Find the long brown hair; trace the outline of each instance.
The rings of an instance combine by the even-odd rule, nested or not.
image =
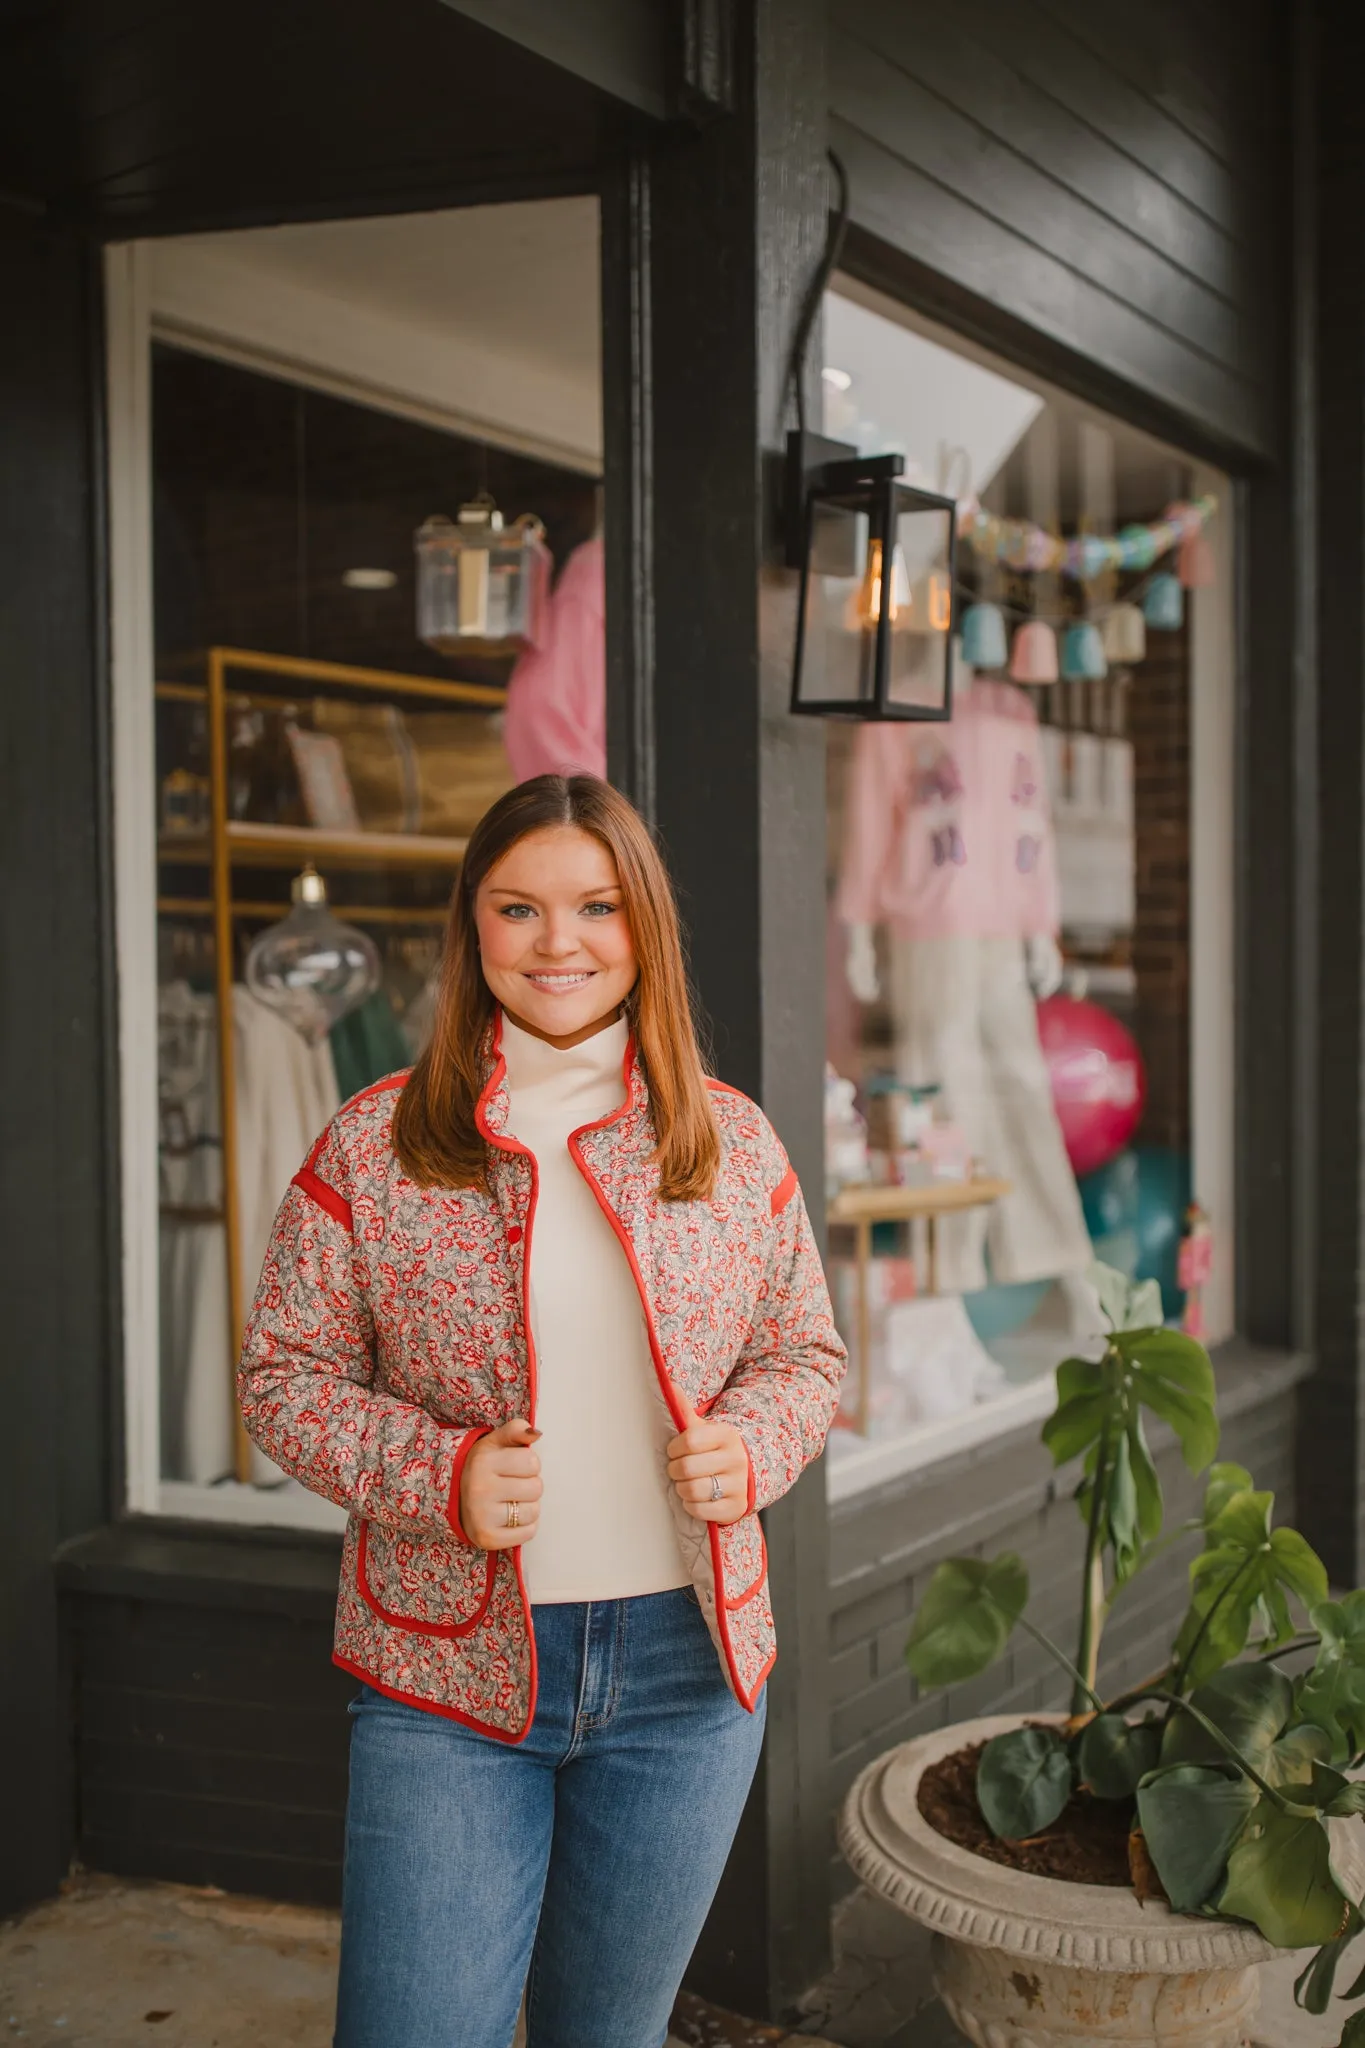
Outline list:
[[[485,878],[519,840],[544,828],[573,826],[599,839],[616,862],[639,971],[625,1006],[648,1091],[655,1132],[660,1195],[667,1200],[708,1199],[714,1188],[721,1147],[690,1004],[675,899],[665,867],[642,819],[626,798],[596,776],[541,775],[509,790],[485,813],[471,836],[450,906],[432,1036],[399,1099],[393,1122],[394,1151],[407,1174],[421,1186],[476,1186],[486,1183],[488,1148],[474,1117],[485,1080],[486,1036],[497,1004],[482,973],[475,917],[477,893]]]

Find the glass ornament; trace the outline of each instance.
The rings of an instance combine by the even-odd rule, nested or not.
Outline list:
[[[310,1046],[320,1046],[336,1022],[361,1003],[380,985],[381,965],[376,946],[365,933],[338,920],[329,909],[324,880],[310,864],[292,881],[292,908],[286,917],[269,926],[253,940],[246,955],[245,978],[253,997],[285,1018]]]

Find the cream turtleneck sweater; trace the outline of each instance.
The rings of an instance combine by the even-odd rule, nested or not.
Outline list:
[[[623,1104],[627,1025],[621,1019],[571,1049],[561,1050],[524,1031],[504,1016],[501,1041],[510,1107],[506,1132],[536,1156],[539,1186],[529,1245],[530,1318],[537,1359],[537,1425],[544,1492],[538,1529],[521,1553],[529,1599],[541,1603],[614,1599],[668,1590],[685,1584],[664,1449],[675,1430],[659,1391],[638,1290],[619,1241],[567,1146],[571,1132],[606,1117]]]

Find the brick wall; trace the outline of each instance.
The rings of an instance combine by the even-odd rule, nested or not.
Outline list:
[[[1019,1633],[1001,1663],[973,1682],[920,1696],[903,1657],[916,1601],[942,1558],[1016,1550],[1026,1559],[1031,1579],[1030,1617],[1068,1652],[1074,1648],[1079,1603],[1082,1533],[1073,1500],[1074,1468],[1055,1476],[1033,1428],[834,1509],[831,1516],[831,1800],[835,1812],[858,1772],[882,1750],[950,1722],[992,1712],[1025,1712],[1066,1705],[1068,1684],[1038,1645]],[[1294,1368],[1257,1363],[1249,1354],[1222,1371],[1223,1457],[1245,1464],[1277,1497],[1277,1520],[1292,1521],[1296,1394]],[[1131,1585],[1114,1610],[1103,1644],[1102,1688],[1114,1692],[1160,1668],[1183,1609],[1190,1547],[1177,1547]],[[1186,1474],[1170,1433],[1153,1431],[1153,1447],[1167,1500],[1168,1525],[1192,1511],[1203,1488]],[[854,1881],[840,1858],[835,1858],[835,1895]]]

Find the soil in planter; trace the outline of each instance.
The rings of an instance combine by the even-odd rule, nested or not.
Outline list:
[[[1042,1834],[1019,1843],[994,1837],[977,1807],[975,1789],[978,1763],[985,1744],[974,1744],[943,1758],[923,1771],[918,1788],[919,1811],[932,1828],[958,1846],[1001,1865],[1033,1875],[1080,1883],[1131,1888],[1127,1842],[1133,1819],[1132,1802],[1099,1800],[1083,1790],[1075,1793],[1056,1822]]]

